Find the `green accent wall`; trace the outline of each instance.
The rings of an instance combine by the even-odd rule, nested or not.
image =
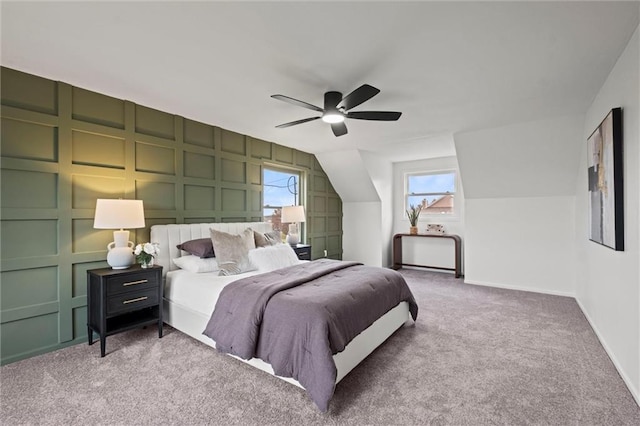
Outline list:
[[[301,188],[307,210],[306,242],[312,244],[312,258],[322,257],[326,249],[330,258],[342,257],[342,203],[314,155],[73,86],[2,67],[0,71],[1,92],[0,247],[0,358],[4,364],[78,343],[86,343],[86,270],[106,266],[106,246],[112,239],[112,231],[92,229],[96,198],[143,199],[147,229],[131,230],[131,241],[148,242],[150,225],[180,223],[262,221],[262,171],[265,164],[300,170],[302,177]]]

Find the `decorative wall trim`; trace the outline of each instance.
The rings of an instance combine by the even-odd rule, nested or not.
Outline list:
[[[262,169],[265,163],[293,167],[302,172],[306,180],[307,242],[312,244],[312,257],[342,257],[342,203],[314,155],[73,86],[2,67],[0,83],[2,132],[1,143],[1,260],[0,362],[4,364],[83,341],[86,337],[86,270],[106,266],[106,246],[112,239],[112,231],[92,229],[96,198],[135,198],[144,200],[146,229],[131,230],[131,239],[137,242],[148,241],[150,227],[155,224],[206,222],[249,222],[262,220]]]

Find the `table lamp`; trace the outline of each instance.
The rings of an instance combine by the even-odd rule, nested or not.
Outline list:
[[[302,206],[287,206],[282,208],[281,223],[289,223],[289,231],[286,238],[287,243],[291,245],[297,245],[300,241],[297,222],[306,222],[304,207]]]
[[[114,241],[107,245],[108,252],[107,257],[107,263],[114,269],[125,269],[134,264],[135,260],[133,252],[133,242],[129,241],[129,231],[123,228],[145,228],[145,222],[143,204],[143,200],[115,199],[97,199],[94,221],[94,229],[115,229],[114,233]]]

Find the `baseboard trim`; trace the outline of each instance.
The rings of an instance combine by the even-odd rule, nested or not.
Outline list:
[[[65,342],[51,345],[9,356],[0,360],[0,365],[6,365],[15,362],[52,352],[75,345],[89,342],[86,336],[84,336]]]
[[[579,299],[576,297],[576,301],[583,314],[587,320],[610,359],[629,390],[636,403],[640,407],[640,394],[637,388],[635,389],[630,379],[621,367],[614,353],[607,344],[606,341],[588,314],[585,308]]]
[[[469,280],[465,278],[464,283],[468,284],[491,287],[513,290],[524,291],[545,294],[567,297],[575,298],[575,293],[569,292],[562,292],[558,291],[535,288],[523,286],[519,286],[507,285],[490,282],[481,281],[475,280]]]

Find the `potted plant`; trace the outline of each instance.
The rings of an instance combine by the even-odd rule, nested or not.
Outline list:
[[[410,224],[410,235],[414,235],[418,233],[418,229],[417,225],[419,216],[421,211],[421,205],[410,205],[410,208],[406,211]]]

